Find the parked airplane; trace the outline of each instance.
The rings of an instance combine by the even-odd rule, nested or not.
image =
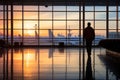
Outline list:
[[[57,36],[54,36],[53,31],[50,29],[48,29],[48,37],[42,37],[38,35],[37,30],[39,30],[35,27],[35,36],[24,37],[24,38],[22,41],[22,36],[21,35],[15,36],[14,35],[13,43],[18,42],[19,42],[19,43],[23,41],[24,42],[23,44],[26,45],[58,45],[62,43],[62,44],[67,45],[82,45],[83,41],[83,37],[81,36],[72,36],[71,29],[68,29],[68,32],[67,37],[61,34],[57,34]],[[106,38],[104,36],[96,35],[95,40],[94,39],[93,44],[97,45],[98,44],[100,40]],[[9,35],[8,38],[9,44],[11,40],[10,41],[11,37]],[[2,37],[4,36],[0,36],[0,39],[4,38]],[[34,25],[36,26],[38,25]]]

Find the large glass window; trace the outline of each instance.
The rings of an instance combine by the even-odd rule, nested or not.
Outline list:
[[[46,6],[28,5],[13,5],[13,34],[14,42],[16,42],[23,41],[23,45],[47,45],[62,45],[60,44],[69,45],[79,45],[79,40],[81,42],[82,42],[83,36],[83,28],[86,27],[88,22],[91,22],[91,26],[95,29],[96,37],[98,38],[102,36],[102,39],[107,37],[111,39],[111,35],[117,35],[116,33],[120,31],[120,8],[118,5],[118,12],[117,10],[117,6],[109,6],[108,11],[108,15],[107,13],[106,6],[85,6],[85,14],[83,14],[83,10],[83,6]],[[7,31],[8,32],[10,40],[12,35],[11,32],[12,32],[11,20],[11,7],[9,4],[8,8],[8,12],[6,6],[3,10],[3,6],[1,4],[0,6],[0,35],[4,35],[3,34],[7,35]],[[85,26],[83,26],[83,15],[85,16]],[[108,30],[106,29],[107,19],[107,14],[108,16]],[[110,33],[109,34],[109,36],[106,36],[106,32]],[[15,38],[20,39],[16,41]],[[8,17],[7,18],[7,13],[8,13]],[[81,43],[80,43],[81,46],[83,44]],[[33,43],[35,44],[30,44]],[[4,30],[5,28],[5,32]]]

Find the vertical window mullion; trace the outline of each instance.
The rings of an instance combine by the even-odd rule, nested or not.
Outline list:
[[[94,71],[93,75],[94,80],[95,78],[95,60],[96,62],[95,57],[95,47],[93,50],[93,70],[94,68],[93,73]],[[94,31],[95,29],[95,25],[96,27],[95,22],[95,5],[93,6],[94,18],[94,23],[93,21]],[[94,40],[94,44],[95,46],[95,42]]]
[[[38,35],[37,34],[38,40],[38,47],[40,43],[39,38],[39,31],[40,27],[39,26],[40,26],[39,22],[40,18],[39,11],[40,13],[39,9],[40,9],[38,4]]]
[[[95,31],[95,6],[93,6],[93,27]],[[95,40],[94,42],[94,47],[95,45]]]
[[[118,29],[119,24],[118,17],[119,19],[118,12],[118,0],[116,0],[116,26],[117,38],[119,38],[119,30],[118,32],[119,27]]]
[[[3,5],[3,38],[5,42],[5,31],[6,33],[5,29],[6,25],[5,27],[5,20],[6,22],[5,17],[5,5]]]
[[[54,40],[53,42],[54,38],[53,40],[54,35],[53,37],[54,33],[54,32],[53,28],[54,30],[54,10],[53,12],[54,8],[53,3],[52,4],[52,32],[53,32],[52,39],[52,47],[54,44]]]
[[[83,1],[83,31],[85,28],[85,5]],[[83,37],[83,46],[85,46],[85,41]]]
[[[82,1],[83,10],[83,14],[82,12],[83,18],[83,23],[82,21],[83,24],[82,25],[84,31],[85,27],[85,2],[86,1],[82,0],[83,2]],[[83,56],[83,62],[82,60],[83,64],[83,79],[85,79],[85,49],[83,47],[83,54],[82,58]],[[85,39],[83,37],[83,46],[85,46]]]
[[[106,0],[106,38],[109,38],[109,11],[108,0]]]
[[[79,3],[79,46],[81,46],[81,3]]]
[[[8,23],[9,18],[8,20],[9,15],[8,17],[9,13],[8,15],[8,5],[6,5],[6,27],[7,33],[6,31],[7,37],[7,45],[8,43],[8,38],[9,40],[8,35],[9,35],[8,31],[9,21]]]
[[[65,8],[66,8],[65,12],[66,10],[65,14],[66,13],[65,17],[66,15],[66,45],[68,45],[69,39],[68,35],[67,34],[67,30],[69,30],[67,26],[67,2]]]
[[[78,46],[81,46],[81,3],[80,1],[78,7],[79,5],[79,37],[78,35],[79,41],[78,40],[79,44]],[[81,49],[79,49],[79,80],[81,79]]]
[[[13,46],[13,33],[14,35],[13,30],[13,4],[11,4],[11,46]]]
[[[24,45],[24,5],[22,3],[22,45]]]

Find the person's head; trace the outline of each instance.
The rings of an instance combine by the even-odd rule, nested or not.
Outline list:
[[[91,26],[91,23],[89,22],[86,24],[89,26]]]

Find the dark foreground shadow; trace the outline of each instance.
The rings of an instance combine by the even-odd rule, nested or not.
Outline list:
[[[92,73],[91,61],[91,57],[89,56],[87,60],[86,72],[86,76],[85,80],[93,80]]]

